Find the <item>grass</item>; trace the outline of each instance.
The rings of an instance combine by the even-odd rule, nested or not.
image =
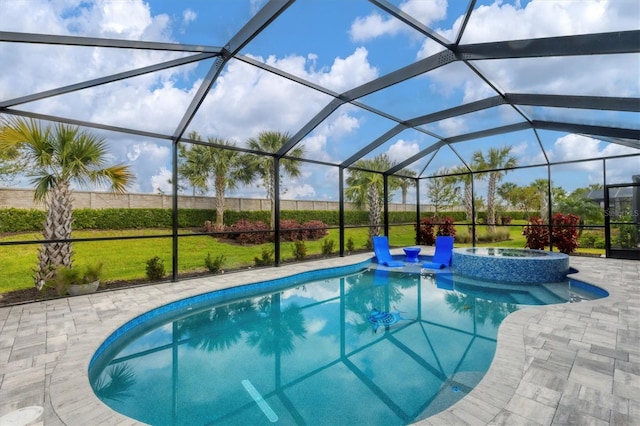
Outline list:
[[[172,273],[172,242],[169,229],[136,230],[74,231],[73,238],[86,238],[143,236],[148,238],[74,243],[74,263],[81,265],[103,262],[103,281],[123,281],[145,279],[146,262],[156,256],[163,260],[168,275]],[[181,230],[178,246],[178,274],[206,272],[205,259],[209,253],[213,258],[223,253],[227,260],[221,269],[234,269],[254,266],[254,257],[261,257],[263,249],[273,249],[273,244],[265,244],[253,246],[242,246],[221,241],[211,237],[195,235]],[[37,263],[38,244],[24,245],[0,246],[0,293],[33,287],[33,271]],[[390,227],[390,246],[395,247],[403,247],[415,245],[415,230],[410,224]],[[517,248],[523,248],[525,243],[521,226],[507,227],[511,239],[498,242],[480,242],[476,245]],[[324,239],[333,239],[336,253],[339,249],[339,230],[331,229],[327,237],[316,241],[306,241],[307,255],[321,255]],[[347,228],[345,232],[345,243],[351,237],[357,250],[366,249],[368,239],[367,228]],[[38,234],[29,233],[0,237],[1,242],[36,240],[42,237]],[[286,242],[281,244],[281,255],[283,262],[294,260],[293,243]],[[579,253],[592,254],[603,254],[604,250],[594,249],[579,249]],[[480,237],[486,234],[486,226],[477,226],[477,232]],[[465,226],[457,225],[457,233],[461,236],[467,232]],[[458,247],[471,246],[471,243],[456,243]],[[150,238],[162,234],[163,238]]]
[[[165,234],[164,238],[154,238],[85,242],[74,242],[73,247],[75,264],[84,265],[99,262],[103,263],[103,276],[105,281],[115,281],[144,279],[147,261],[155,256],[159,257],[164,263],[167,274],[172,274],[172,242],[169,229],[146,229],[148,230],[100,231],[74,231],[73,238],[127,237],[136,236],[152,237]],[[253,246],[243,246],[219,241],[209,236],[186,234],[178,239],[178,273],[206,272],[205,259],[210,252],[213,258],[222,253],[227,259],[222,269],[254,266],[254,257],[260,257],[264,248],[273,249],[273,244],[265,244]],[[33,287],[33,270],[37,264],[38,244],[24,245],[0,246],[0,293]],[[337,252],[339,230],[329,230],[329,236],[316,241],[305,241],[308,255],[320,255],[324,239],[334,239]],[[353,238],[356,249],[364,249],[367,239],[367,229],[348,229],[347,236]],[[0,238],[2,242],[33,240],[41,238],[38,234],[20,234]],[[282,261],[293,260],[293,243],[286,242],[280,245]]]

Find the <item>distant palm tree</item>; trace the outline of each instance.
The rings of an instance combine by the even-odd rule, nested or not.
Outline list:
[[[201,189],[206,192],[209,188],[209,183],[212,178],[215,191],[215,201],[216,217],[215,228],[218,232],[224,229],[224,217],[226,190],[236,189],[238,182],[248,183],[252,180],[252,176],[245,163],[243,154],[233,149],[224,149],[219,146],[236,147],[234,143],[222,139],[209,137],[206,141],[217,146],[194,145],[190,149],[182,148],[179,153],[185,161],[179,165],[178,171],[182,176],[188,179],[193,187]],[[190,132],[189,138],[199,141],[203,140],[197,132]]]
[[[471,223],[475,221],[475,218],[473,216],[473,201],[472,184],[473,176],[465,166],[459,166],[450,171],[454,175],[450,177],[455,181],[463,184],[463,192],[462,199],[465,211],[467,221]]]
[[[495,231],[496,218],[495,209],[497,184],[500,180],[508,171],[503,169],[516,167],[517,163],[516,158],[510,155],[511,150],[511,146],[506,146],[501,148],[489,148],[486,158],[481,151],[473,153],[473,162],[478,170],[489,170],[488,175],[487,204],[487,223],[491,232]]]
[[[578,188],[568,196],[558,198],[555,204],[554,211],[566,214],[573,214],[579,217],[579,226],[578,237],[582,236],[585,223],[588,221],[592,223],[601,223],[604,219],[604,212],[598,203],[584,197],[589,190],[588,189]]]
[[[543,223],[548,224],[549,208],[549,200],[548,191],[549,181],[546,179],[537,179],[529,185],[535,190],[537,194],[539,199],[540,211],[540,215],[543,221]]]
[[[26,120],[19,118],[2,119],[2,130],[0,134],[0,150],[17,148],[22,156],[30,167],[29,175],[35,185],[35,199],[48,205],[43,234],[44,240],[66,240],[71,238],[72,226],[72,183],[83,185],[90,183],[99,184],[108,184],[113,193],[124,193],[127,184],[135,178],[127,165],[117,165],[107,166],[106,161],[108,153],[105,139],[96,136],[75,126],[60,124],[44,127],[36,120]],[[57,266],[72,266],[72,245],[68,242],[43,243],[38,254],[39,262],[35,278],[35,285],[39,291],[46,282],[52,278]]]
[[[256,176],[260,177],[267,193],[267,197],[271,203],[271,226],[275,225],[275,174],[273,157],[267,156],[250,155],[246,165],[246,172],[251,174],[252,178]],[[249,148],[253,150],[274,153],[284,146],[290,138],[290,134],[276,131],[264,131],[259,133],[257,138],[250,138],[247,142]],[[300,176],[299,162],[296,158],[301,158],[304,152],[300,146],[290,151],[287,156],[293,158],[284,158],[279,161],[280,181],[287,175],[294,178]]]
[[[413,170],[409,169],[402,169],[397,173],[407,177],[394,176],[390,177],[390,181],[394,181],[394,185],[398,187],[401,191],[402,200],[402,204],[407,204],[407,194],[409,187],[415,187],[416,183],[415,179],[411,179],[412,177],[416,177],[417,173]]]
[[[383,201],[383,174],[378,172],[383,172],[391,168],[394,164],[386,154],[381,154],[371,159],[363,159],[355,162],[346,180],[347,187],[345,190],[345,196],[347,200],[353,203],[359,209],[367,208],[369,212],[369,242],[373,236],[380,236],[380,224],[382,220]],[[393,180],[389,179],[388,183],[389,187],[389,193],[396,188]]]

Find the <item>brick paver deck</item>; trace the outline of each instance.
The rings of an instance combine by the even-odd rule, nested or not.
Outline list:
[[[611,294],[608,298],[586,302],[525,308],[509,315],[500,328],[496,355],[490,369],[477,387],[454,406],[420,423],[426,425],[640,425],[640,262],[611,259],[571,257],[571,266],[580,271],[574,278],[603,287]],[[157,306],[199,293],[256,281],[255,270],[161,284],[0,308],[0,417],[24,407],[41,406],[45,410],[37,425],[132,425],[139,423],[115,412],[98,400],[88,382],[87,371],[90,358],[104,339],[126,321]],[[260,281],[314,269],[359,262],[369,255],[357,255],[260,270]],[[423,254],[432,252],[433,248],[423,247]]]

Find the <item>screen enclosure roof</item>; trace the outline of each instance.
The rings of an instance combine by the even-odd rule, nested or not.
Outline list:
[[[377,0],[272,0],[267,2],[211,1],[206,8],[201,1],[180,1],[180,10],[169,10],[172,2],[151,0],[144,4],[153,24],[164,16],[175,25],[156,32],[149,23],[137,32],[116,19],[98,27],[89,25],[99,6],[83,4],[59,12],[61,25],[18,24],[8,19],[0,24],[0,52],[4,51],[3,76],[0,85],[0,113],[75,124],[133,138],[192,141],[191,132],[235,141],[237,149],[249,151],[245,141],[264,129],[287,132],[288,142],[276,152],[250,151],[285,158],[295,148],[303,148],[303,158],[314,164],[350,167],[383,153],[392,157],[392,166],[384,173],[426,177],[445,166],[458,165],[473,172],[473,152],[512,144],[519,150],[519,167],[640,155],[640,7],[636,1],[511,1]],[[0,1],[8,16],[21,3]],[[179,32],[179,15],[185,28]],[[198,18],[187,19],[186,10]],[[590,144],[598,149],[581,149]]]

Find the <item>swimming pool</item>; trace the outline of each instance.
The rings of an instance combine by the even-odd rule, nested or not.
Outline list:
[[[354,272],[341,268],[341,277],[330,271],[271,283],[199,296],[157,309],[123,326],[101,346],[91,362],[89,376],[96,394],[114,410],[149,424],[261,424],[275,421],[286,424],[407,424],[437,413],[466,395],[482,378],[493,358],[497,328],[507,314],[528,303],[561,303],[571,299],[594,298],[593,292],[578,290],[568,283],[536,286],[534,294],[525,288],[481,290],[484,284],[448,274],[427,274],[364,268]],[[267,287],[276,285],[278,291],[267,291]],[[374,312],[388,315],[371,317]]]

